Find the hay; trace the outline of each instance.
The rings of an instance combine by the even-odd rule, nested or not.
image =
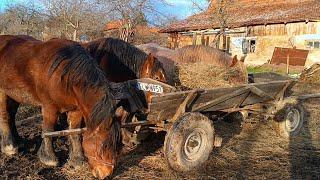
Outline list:
[[[313,83],[318,83],[316,84],[320,83],[320,64],[313,64],[312,66],[307,69],[303,70],[302,74],[301,72],[300,80],[304,82]]]
[[[204,89],[208,88],[225,87],[230,87],[234,85],[246,83],[246,78],[243,72],[239,68],[235,67],[229,68],[224,67],[220,67],[210,64],[202,62],[198,62],[196,63],[176,63],[174,69],[173,78],[175,86],[183,90],[190,89],[200,88]]]

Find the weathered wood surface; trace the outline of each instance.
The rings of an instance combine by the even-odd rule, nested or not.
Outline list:
[[[191,106],[191,111],[201,111],[205,112],[210,111],[217,111],[225,109],[235,108],[237,106],[242,106],[265,102],[273,100],[278,94],[282,89],[287,87],[287,83],[293,81],[275,81],[267,83],[259,83],[244,85],[228,88],[221,88],[205,90],[199,94],[199,95],[193,102]],[[186,91],[180,92],[169,93],[158,95],[154,95],[150,104],[149,102],[149,110],[150,112],[148,118],[152,121],[157,121],[164,120],[168,118],[172,118],[176,111],[179,106],[191,91]],[[248,91],[250,92],[248,96]]]
[[[80,134],[86,131],[88,129],[86,128],[81,128],[77,129],[71,129],[58,131],[50,132],[42,133],[42,138],[51,137],[55,137],[66,136],[74,134]]]
[[[173,122],[175,122],[181,115],[185,113],[187,108],[189,108],[189,107],[196,97],[198,93],[198,90],[194,90],[192,91],[191,91],[179,106],[172,119],[170,120]]]

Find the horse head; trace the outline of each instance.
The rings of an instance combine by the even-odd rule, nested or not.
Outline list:
[[[82,143],[85,154],[87,158],[93,174],[95,178],[103,179],[111,175],[116,165],[117,160],[119,156],[119,151],[120,153],[119,147],[121,146],[120,129],[120,123],[117,121],[113,121],[113,124],[109,127],[105,124],[110,120],[107,120],[93,130],[89,130],[84,133],[83,143]]]
[[[166,83],[167,81],[165,74],[165,71],[161,62],[155,57],[150,53],[147,57],[147,59],[144,63],[141,69],[140,74],[140,78],[149,78],[160,81]]]
[[[86,102],[87,106],[83,107],[83,115],[87,129],[83,134],[82,146],[84,153],[88,160],[89,165],[94,176],[100,179],[104,179],[112,174],[114,169],[121,150],[121,131],[120,122],[114,115],[114,111],[116,102],[111,94],[102,89],[97,90],[89,90],[86,94]]]
[[[245,59],[245,57],[241,57],[241,58],[239,61],[236,54],[233,58],[229,67],[233,67],[237,65],[238,63],[242,65],[244,63]]]

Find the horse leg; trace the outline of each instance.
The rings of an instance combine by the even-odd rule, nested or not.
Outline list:
[[[52,138],[50,137],[45,137],[42,142],[37,154],[41,162],[46,165],[51,166],[57,166],[58,164],[58,162],[53,150],[52,143]],[[56,107],[52,106],[43,106],[42,109],[43,120],[42,127],[42,132],[50,132],[54,131],[54,127],[56,123],[58,116],[58,112]]]
[[[79,134],[74,134],[69,136],[69,140],[71,145],[70,147],[69,160],[69,164],[75,167],[78,166],[82,166],[85,162],[85,161],[81,144],[81,135]],[[69,129],[81,128],[82,113],[79,111],[71,111],[73,112],[68,112],[68,115]]]
[[[13,137],[15,141],[15,142],[20,143],[21,143],[21,137],[20,137],[16,127],[15,116],[19,107],[20,104],[14,100],[10,98],[8,98],[7,101],[7,112],[9,112],[9,116],[10,120],[9,119],[9,124]],[[21,144],[20,144],[18,145],[23,145]]]
[[[16,145],[13,133],[12,134],[11,128],[12,122],[10,121],[14,121],[14,117],[13,119],[11,119],[8,111],[7,110],[7,105],[8,96],[2,91],[0,91],[0,124],[1,144],[1,152],[5,154],[10,156],[17,153],[18,152],[18,148]]]

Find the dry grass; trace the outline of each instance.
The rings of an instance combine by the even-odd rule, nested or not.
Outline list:
[[[214,65],[202,62],[195,63],[177,63],[174,72],[174,81],[177,87],[183,87],[182,89],[206,88],[225,87],[229,87],[233,85],[246,83],[246,79],[243,74],[238,67],[230,68],[223,67],[219,67]]]
[[[301,75],[301,81],[303,81],[309,83],[320,83],[320,64],[315,64],[313,65],[309,68],[304,70]]]

